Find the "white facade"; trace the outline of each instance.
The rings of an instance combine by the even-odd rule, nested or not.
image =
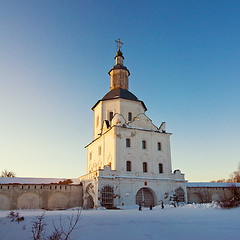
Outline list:
[[[111,77],[111,90],[102,100],[98,101],[92,109],[94,112],[94,122],[93,141],[86,146],[87,150],[87,174],[79,178],[83,182],[84,190],[84,207],[90,207],[103,205],[108,207],[126,205],[141,204],[146,206],[153,205],[158,205],[162,201],[167,202],[175,193],[181,201],[186,200],[186,182],[182,173],[178,170],[173,173],[172,170],[170,144],[170,137],[171,133],[166,133],[164,121],[158,129],[145,114],[146,108],[143,102],[138,99],[132,93],[128,91],[128,77],[130,74],[126,67],[123,66],[123,57],[121,51],[119,50],[116,57],[116,65],[110,70],[109,74]],[[120,69],[122,74],[118,75]]]

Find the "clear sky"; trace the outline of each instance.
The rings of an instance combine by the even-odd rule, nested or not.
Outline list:
[[[78,177],[86,173],[86,151],[84,147],[93,139],[93,114],[91,107],[109,91],[110,83],[108,72],[114,64],[114,58],[117,48],[114,40],[120,38],[124,43],[122,50],[125,57],[125,64],[131,72],[130,80],[130,91],[146,104],[148,109],[147,114],[157,126],[163,121],[167,121],[167,131],[174,133],[171,137],[171,145],[173,169],[180,168],[189,181],[206,181],[226,178],[237,168],[240,158],[240,2],[231,0],[177,1],[80,1],[64,0],[6,1],[0,0],[0,171],[6,169],[16,172],[17,176],[28,177]]]

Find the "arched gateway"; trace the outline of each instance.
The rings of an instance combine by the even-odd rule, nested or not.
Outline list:
[[[142,206],[149,207],[150,205],[154,206],[156,205],[155,202],[156,204],[155,198],[155,194],[153,190],[149,188],[145,187],[140,189],[139,189],[136,195],[136,203],[137,205],[141,204]]]

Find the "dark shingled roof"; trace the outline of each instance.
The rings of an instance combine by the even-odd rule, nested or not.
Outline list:
[[[107,93],[104,97],[95,104],[92,108],[93,109],[97,106],[100,101],[103,101],[113,99],[121,98],[130,100],[137,101],[141,102],[143,106],[145,109],[146,111],[147,109],[144,103],[137,98],[134,94],[129,91],[125,89],[119,88],[115,88],[117,89],[113,89]]]
[[[130,71],[127,69],[128,68],[122,65],[116,65],[112,67],[112,68],[108,73],[110,76],[110,72],[113,70],[118,69],[123,69],[128,71],[128,76],[130,76]]]
[[[117,89],[113,89],[105,95],[102,99],[103,100],[105,100],[117,98],[122,98],[132,100],[138,101],[138,98],[133,94],[129,91],[125,89],[119,88],[115,88]]]

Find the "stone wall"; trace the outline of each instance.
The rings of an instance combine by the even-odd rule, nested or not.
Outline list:
[[[234,196],[233,193],[234,190],[232,186],[220,187],[219,186],[213,187],[215,186],[207,187],[200,186],[198,187],[188,187],[190,186],[187,187],[188,203],[206,203],[228,200],[226,199],[230,199]],[[236,186],[236,187],[239,193],[240,191],[240,186]]]
[[[82,192],[82,185],[70,185],[48,184],[0,184],[0,210],[21,209],[45,209],[49,210],[56,209],[65,209],[75,207],[82,206],[83,193]]]

